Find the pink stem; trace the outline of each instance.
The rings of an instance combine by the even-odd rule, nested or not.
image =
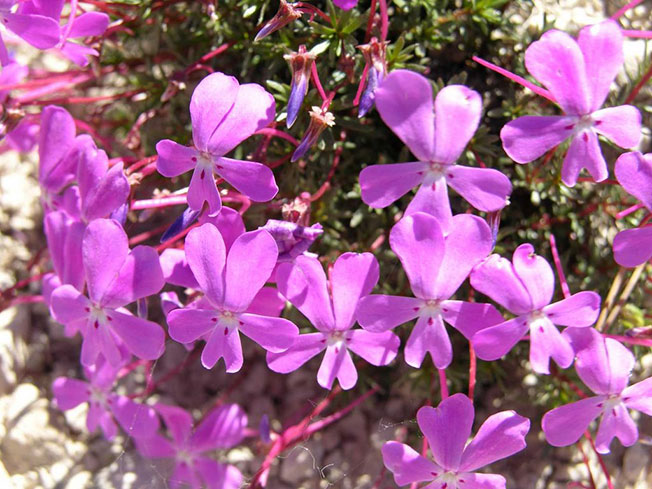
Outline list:
[[[449,397],[449,393],[447,385],[446,369],[445,368],[443,369],[438,369],[439,378],[440,384],[440,388],[442,400],[443,400]]]
[[[474,395],[474,391],[476,383],[476,376],[477,366],[476,355],[472,343],[469,342],[469,353],[470,357],[469,372],[469,387],[468,396],[473,402]]]
[[[187,200],[186,195],[182,195],[178,196],[174,195],[176,196],[156,199],[148,199],[136,201],[131,202],[130,210],[139,210],[156,208],[160,208],[170,206],[186,204]]]
[[[652,347],[652,338],[648,339],[649,338],[632,338],[625,336],[616,335],[608,334],[603,334],[603,336],[610,338],[615,339],[623,343]]]
[[[387,37],[388,31],[388,23],[389,25],[388,17],[387,4],[387,0],[380,0],[379,2],[381,18],[381,41],[385,41]]]
[[[274,136],[285,140],[291,142],[294,146],[298,146],[299,142],[295,138],[288,134],[280,130],[274,128],[268,127],[260,129],[253,134]]]
[[[9,307],[21,304],[39,303],[44,301],[43,295],[27,295],[25,296],[18,296],[11,300]]]
[[[627,37],[634,38],[648,39],[652,39],[652,31],[627,30],[622,29],[622,33]]]
[[[644,1],[642,0],[632,0],[617,11],[610,17],[611,19],[615,20],[619,18],[627,11],[635,7]]]
[[[355,107],[359,105],[360,99],[364,90],[369,69],[370,68],[368,64],[365,64],[356,95],[353,101],[353,106]]]
[[[529,89],[539,95],[556,104],[557,103],[553,96],[549,91],[544,89],[509,71],[495,65],[476,56],[471,58],[478,63],[512,80]]]
[[[365,35],[365,43],[370,41],[371,36],[371,31],[373,27],[374,20],[377,4],[377,0],[372,0],[371,3],[367,25]]]
[[[73,26],[76,16],[77,6],[78,0],[71,0],[70,5],[70,13],[69,20],[63,32],[61,39],[61,45],[65,44],[65,43],[69,36]]]
[[[644,204],[638,203],[616,214],[615,218],[617,219],[621,219],[630,214],[646,206],[642,205]]]
[[[550,242],[553,258],[562,289],[565,299],[571,296],[570,292],[563,270],[559,257],[559,256],[554,235],[550,234]]]
[[[312,63],[311,70],[311,78],[321,97],[324,102],[328,101],[328,97],[327,97],[320,81],[316,65],[316,63]]]

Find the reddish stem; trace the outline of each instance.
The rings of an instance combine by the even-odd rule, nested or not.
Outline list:
[[[387,39],[389,20],[388,22],[388,17],[387,0],[379,0],[380,11],[381,17],[381,27],[380,38],[381,42]]]
[[[629,10],[635,7],[644,1],[642,0],[632,0],[615,12],[610,18],[614,20],[618,19],[625,13]]]
[[[320,81],[317,68],[316,63],[312,63],[311,70],[311,79],[324,103],[328,100],[328,99]]]
[[[476,355],[473,346],[471,342],[469,342],[469,355],[470,359],[469,370],[469,384],[468,397],[473,401],[476,382],[476,378],[477,364]]]
[[[292,136],[288,134],[283,131],[273,128],[269,127],[264,128],[260,129],[253,134],[266,135],[280,138],[285,140],[289,142],[295,146],[299,146],[299,142]]]
[[[440,385],[441,397],[443,401],[449,397],[448,385],[447,387],[446,369],[445,368],[441,369],[438,368],[439,379]]]
[[[370,67],[368,64],[365,64],[359,85],[358,86],[357,91],[355,97],[353,101],[353,105],[354,107],[358,106],[363,92],[366,84],[366,81]]]
[[[617,213],[615,216],[616,219],[621,219],[630,214],[640,209],[645,207],[642,203],[638,203],[634,205]]]
[[[601,454],[597,450],[593,439],[591,435],[587,430],[585,433],[585,437],[589,440],[591,447],[598,459],[598,461],[601,467],[607,481],[608,489],[614,489],[614,487],[608,470]]]
[[[130,210],[139,210],[156,208],[160,208],[170,206],[186,204],[187,200],[186,194],[182,195],[156,199],[148,199],[136,201],[131,202]]]
[[[571,294],[566,280],[560,260],[556,244],[555,238],[552,233],[550,236],[550,241],[551,249],[555,266],[560,282],[563,293],[565,298],[569,298]]]
[[[639,82],[633,89],[625,101],[625,105],[631,103],[643,87],[652,77],[652,63],[648,70]]]
[[[590,462],[586,453],[582,446],[582,442],[581,440],[577,442],[577,446],[580,451],[583,461],[587,469],[588,474],[592,489],[598,489],[592,471],[591,467]]]
[[[365,33],[365,43],[369,42],[371,35],[371,31],[373,27],[374,19],[376,11],[377,5],[377,0],[372,0],[371,3],[367,25]]]

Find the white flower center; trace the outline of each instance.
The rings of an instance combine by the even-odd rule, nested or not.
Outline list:
[[[537,329],[541,333],[545,332],[545,328],[550,322],[547,316],[544,312],[540,311],[535,311],[530,313],[527,319],[528,328],[532,331]]]
[[[327,346],[334,346],[339,347],[346,346],[346,339],[344,331],[334,331],[329,334],[327,340]]]
[[[464,481],[459,479],[458,473],[450,472],[445,472],[433,480],[441,484],[441,489],[458,489],[458,482],[464,483]]]
[[[224,311],[220,311],[217,316],[213,318],[213,321],[219,324],[219,326],[224,328],[224,334],[225,336],[234,330],[238,328],[241,323],[239,319],[237,314],[231,311],[226,310]]]

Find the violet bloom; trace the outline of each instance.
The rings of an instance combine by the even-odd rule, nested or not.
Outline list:
[[[502,322],[504,317],[490,304],[471,303],[450,299],[468,276],[474,266],[487,256],[492,248],[492,236],[488,225],[479,217],[465,214],[453,216],[451,223],[451,231],[445,238],[436,217],[419,212],[401,219],[392,229],[390,235],[390,246],[399,258],[408,277],[415,297],[372,295],[362,298],[358,307],[357,316],[361,326],[371,332],[384,332],[413,319],[418,319],[405,347],[405,357],[407,364],[418,369],[422,364],[426,354],[430,353],[436,368],[445,368],[452,362],[453,354],[450,339],[444,325],[444,321],[455,327],[468,339],[481,328]]]
[[[0,21],[4,27],[33,46],[40,49],[47,49],[56,45],[59,40],[60,33],[59,24],[53,19],[40,14],[32,14],[12,13],[12,7],[20,1],[18,0],[0,0]],[[3,40],[0,34],[0,64],[3,66],[9,64],[10,60]]]
[[[356,6],[358,2],[358,0],[332,0],[335,5],[343,10],[349,10]]]
[[[193,419],[189,413],[178,407],[159,404],[155,408],[162,416],[172,437],[172,441],[158,434],[150,437],[135,439],[136,446],[142,455],[149,458],[172,458],[175,462],[174,472],[168,480],[173,489],[185,484],[194,489],[240,489],[243,480],[242,473],[234,466],[220,463],[209,457],[207,452],[235,447],[244,439],[247,422],[247,416],[237,404],[221,405],[209,413],[197,427],[193,429]]]
[[[137,403],[126,396],[119,395],[112,392],[119,369],[103,361],[99,361],[95,366],[85,369],[86,376],[90,382],[64,377],[59,377],[52,383],[52,391],[57,407],[63,410],[71,409],[83,403],[89,403],[86,425],[90,433],[94,432],[99,425],[108,441],[113,439],[117,433],[116,421],[130,437],[148,437],[154,435],[160,425],[156,412],[149,406]]]
[[[324,350],[326,351],[317,375],[318,384],[326,389],[331,389],[336,378],[344,391],[353,388],[357,382],[358,375],[349,350],[376,366],[388,365],[396,357],[400,342],[399,338],[391,332],[373,333],[360,329],[352,329],[356,321],[356,309],[360,299],[371,292],[379,277],[379,268],[375,257],[369,253],[344,253],[335,261],[330,274],[330,291],[323,268],[317,259],[305,256],[298,256],[293,263],[282,263],[277,269],[277,283],[282,294],[309,319],[318,332],[298,336],[294,344],[285,353],[268,353],[267,360],[270,370],[281,373],[288,373],[297,369]]]
[[[615,164],[615,175],[619,182],[626,191],[638,199],[646,208],[652,212],[652,152],[644,155],[639,152],[630,152],[620,156]],[[652,258],[652,226],[645,226],[640,228],[625,230],[616,235],[613,242],[614,259],[620,265],[626,267],[634,267],[646,262]]]
[[[138,246],[130,251],[126,233],[115,220],[97,219],[89,224],[84,234],[82,246],[82,264],[86,279],[88,298],[71,285],[61,285],[51,294],[51,309],[56,320],[64,324],[69,329],[79,329],[83,336],[81,363],[86,366],[92,366],[101,355],[113,366],[119,365],[124,358],[119,348],[121,344],[131,353],[140,358],[151,360],[160,357],[164,350],[165,333],[158,324],[132,315],[123,306],[158,292],[164,283],[157,253],[152,247]]]
[[[466,444],[471,434],[474,417],[474,409],[472,401],[462,394],[456,394],[443,400],[437,408],[427,406],[420,408],[417,414],[417,422],[429,445],[434,461],[429,460],[407,445],[393,441],[385,443],[382,450],[384,464],[393,473],[396,484],[400,486],[421,482],[430,482],[422,489],[504,489],[506,482],[502,475],[487,473],[476,473],[475,471],[498,460],[508,457],[526,448],[525,437],[530,427],[530,421],[512,411],[503,411],[490,416],[481,426],[473,440]]]
[[[530,74],[548,89],[565,114],[561,116],[524,116],[507,123],[500,132],[504,149],[508,156],[518,163],[527,163],[541,156],[547,151],[570,138],[571,143],[562,166],[562,181],[570,187],[576,184],[581,169],[585,167],[596,181],[604,181],[608,176],[608,168],[599,145],[598,134],[602,135],[620,147],[629,148],[637,145],[641,135],[641,115],[637,108],[629,105],[600,109],[608,95],[610,86],[623,64],[623,35],[617,23],[611,20],[584,27],[580,32],[577,41],[564,32],[553,30],[546,32],[539,41],[532,43],[525,52],[525,65]]]
[[[308,91],[308,84],[310,79],[312,66],[317,56],[305,50],[305,46],[301,45],[298,52],[291,52],[283,57],[289,63],[292,73],[291,91],[288,100],[286,125],[289,129],[295,122],[304,99]]]
[[[408,147],[419,162],[373,165],[364,168],[360,174],[361,197],[364,202],[374,208],[382,208],[388,206],[416,186],[421,185],[405,214],[421,211],[436,216],[446,231],[452,216],[447,188],[448,184],[478,210],[492,212],[504,207],[512,188],[509,179],[499,171],[492,169],[461,166],[455,164],[478,127],[482,110],[482,99],[478,93],[462,85],[447,86],[438,93],[433,106],[432,87],[429,81],[421,75],[407,70],[395,70],[389,74],[376,91],[376,107],[383,120]]]
[[[298,333],[297,326],[285,319],[247,312],[254,299],[268,279],[277,261],[278,251],[273,238],[265,231],[261,230],[245,233],[237,238],[227,253],[223,238],[216,227],[208,223],[190,231],[185,242],[187,261],[206,300],[201,306],[174,310],[168,314],[169,334],[175,340],[186,344],[203,337],[207,339],[201,358],[204,367],[210,369],[223,357],[228,373],[239,371],[243,363],[240,331],[267,350],[277,352],[283,351],[290,347]]]
[[[170,140],[160,141],[156,146],[158,154],[157,169],[165,177],[174,177],[194,169],[187,197],[189,207],[200,211],[206,201],[210,214],[215,215],[220,211],[221,201],[214,178],[215,173],[252,200],[258,202],[271,200],[278,191],[272,171],[266,166],[256,162],[230,159],[224,156],[244,140],[272,122],[275,112],[274,98],[258,84],[239,84],[235,78],[221,73],[213,73],[202,80],[193,92],[190,104],[194,147],[187,147]]]
[[[628,387],[628,383],[635,361],[631,352],[616,340],[604,337],[594,329],[578,330],[568,328],[564,333],[577,352],[575,367],[580,379],[597,395],[553,409],[544,415],[541,424],[547,440],[552,446],[566,446],[577,442],[593,420],[602,417],[595,440],[597,453],[609,453],[609,447],[613,438],[617,437],[624,446],[632,446],[638,439],[638,430],[627,409],[633,409],[652,416],[652,377]]]
[[[588,327],[597,320],[600,307],[600,296],[594,292],[583,291],[551,304],[554,291],[554,274],[549,264],[543,257],[536,255],[532,244],[522,244],[514,251],[512,263],[496,254],[490,256],[471,273],[470,280],[473,287],[507,309],[517,317],[479,331],[472,337],[472,343],[479,358],[490,361],[495,360],[506,354],[530,330],[530,362],[534,371],[543,374],[549,374],[549,362],[551,357],[562,369],[572,365],[574,355],[572,347],[555,326]]]
[[[270,219],[261,229],[268,231],[276,241],[279,251],[278,262],[285,262],[291,261],[307,252],[310,247],[317,238],[323,234],[323,229],[321,224],[317,223],[310,226],[303,226],[293,222],[276,220]]]

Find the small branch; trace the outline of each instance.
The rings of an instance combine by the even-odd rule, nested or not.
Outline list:
[[[600,315],[596,324],[596,330],[601,331],[604,326],[609,311],[613,305],[616,297],[621,287],[626,272],[626,268],[620,267],[619,271],[613,281],[609,291],[602,308]]]
[[[566,280],[560,260],[558,252],[554,235],[551,232],[550,237],[550,242],[553,259],[560,282],[564,297],[565,298],[569,298],[571,294]]]
[[[646,265],[646,263],[644,263],[635,268],[617,302],[609,314],[605,323],[604,332],[608,330],[619,314],[623,305],[624,305],[632,292]]]

